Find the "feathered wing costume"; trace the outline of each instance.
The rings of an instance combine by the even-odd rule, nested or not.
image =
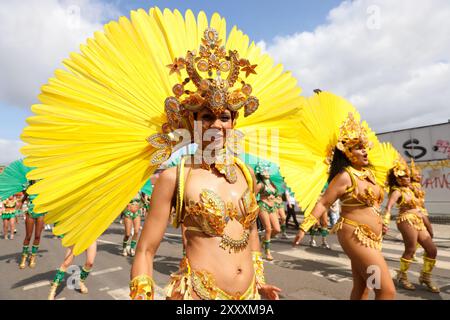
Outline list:
[[[34,200],[36,212],[47,212],[46,223],[58,223],[54,230],[57,235],[64,234],[63,246],[74,246],[74,254],[80,254],[109,226],[129,201],[142,187],[157,167],[168,159],[173,150],[173,133],[175,129],[189,127],[187,111],[196,111],[204,96],[195,93],[201,91],[220,107],[224,97],[221,84],[230,92],[226,94],[227,104],[236,110],[242,107],[246,111],[237,121],[237,129],[249,133],[262,127],[276,131],[279,137],[260,144],[251,137],[245,139],[245,145],[258,148],[277,160],[293,190],[298,194],[303,194],[289,180],[299,158],[295,145],[298,138],[295,131],[302,99],[295,79],[279,65],[274,66],[272,59],[265,54],[240,31],[235,26],[227,37],[225,20],[215,13],[209,21],[202,11],[197,18],[188,9],[184,18],[179,11],[152,9],[148,12],[141,10],[131,12],[131,19],[122,16],[118,22],[111,22],[80,47],[82,53],[73,53],[63,62],[67,70],[57,70],[47,85],[43,86],[39,98],[41,103],[31,106],[35,115],[27,120],[29,126],[23,130],[22,138],[27,144],[22,150],[26,165],[36,167],[27,177],[39,181],[30,187],[30,192],[39,196]],[[280,147],[278,154],[271,151],[275,143]],[[227,80],[211,80],[212,76],[221,78],[220,72]],[[185,82],[187,74],[192,82]]]
[[[327,181],[329,175],[329,171],[335,148],[345,150],[341,144],[344,139],[359,142],[363,136],[366,147],[373,147],[368,159],[375,168],[377,182],[382,185],[385,181],[383,168],[378,165],[383,163],[382,156],[385,146],[380,144],[374,133],[365,122],[360,123],[360,114],[347,100],[328,92],[320,92],[304,100],[304,105],[300,112],[300,124],[298,128],[301,144],[297,147],[309,155],[299,160],[295,177],[298,183],[297,188],[302,193],[298,196],[301,207],[305,209],[305,217],[309,216]]]
[[[0,200],[4,200],[13,195],[19,192],[26,190],[28,186],[28,181],[26,177],[27,173],[33,169],[23,164],[23,160],[20,159],[15,161],[8,165],[0,175]]]

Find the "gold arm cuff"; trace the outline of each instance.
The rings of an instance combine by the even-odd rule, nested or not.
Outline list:
[[[258,251],[252,251],[252,257],[255,274],[257,284],[260,285],[266,284],[264,274],[264,268],[262,256],[262,253]]]
[[[147,275],[140,275],[133,278],[130,282],[130,296],[132,300],[153,300],[154,298],[154,289],[153,291],[154,284],[153,279]]]
[[[391,215],[390,211],[385,211],[384,215],[383,216],[383,223],[385,226],[389,226],[391,219]]]
[[[305,233],[308,232],[309,229],[317,223],[318,223],[318,221],[316,217],[312,215],[310,215],[304,219],[299,228],[305,232]]]

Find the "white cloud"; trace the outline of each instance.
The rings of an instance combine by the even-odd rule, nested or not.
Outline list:
[[[450,118],[450,47],[450,2],[446,0],[414,1],[370,0],[344,1],[340,6],[330,11],[326,24],[319,26],[312,32],[303,32],[275,38],[271,43],[260,43],[262,47],[294,73],[303,89],[303,95],[310,96],[315,88],[331,91],[347,98],[354,104],[376,132],[385,131],[444,122]]]
[[[103,3],[99,0],[29,0],[25,1],[2,1],[0,8],[0,68],[1,72],[0,83],[0,101],[5,105],[27,107],[36,102],[41,87],[53,75],[53,71],[57,68],[62,67],[61,61],[68,57],[70,52],[78,50],[79,44],[84,43],[87,38],[92,36],[94,31],[102,29],[102,24],[105,20],[119,17],[119,12],[114,5]]]
[[[7,165],[12,162],[16,160],[24,157],[19,151],[21,147],[25,145],[22,141],[8,140],[0,139],[0,165]]]

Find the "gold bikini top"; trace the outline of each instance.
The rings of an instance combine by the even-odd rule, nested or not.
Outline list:
[[[397,190],[402,194],[397,202],[397,208],[401,211],[405,211],[413,209],[420,208],[420,200],[416,198],[415,194],[414,193],[410,188],[406,187],[393,187],[392,189],[393,191]]]
[[[16,200],[5,200],[4,202],[5,212],[10,212],[15,210],[16,202],[17,204]]]
[[[357,179],[364,181],[368,181],[375,186],[377,186],[376,180],[374,175],[371,170],[365,168],[361,171],[357,170],[352,167],[346,167],[345,170],[349,175],[353,184],[345,190],[344,196],[341,199],[341,207],[369,207],[374,208],[375,212],[380,213],[379,208],[380,204],[383,202],[384,196],[384,192],[380,192],[377,197],[372,186],[365,187],[362,192],[358,192],[357,183]]]
[[[185,205],[184,216],[183,214],[184,190],[185,186],[184,175],[184,166],[186,157],[183,157],[178,167],[177,178],[177,201],[173,226],[178,227],[188,216],[192,217],[195,222],[199,227],[189,226],[185,229],[189,230],[202,232],[211,236],[223,236],[226,224],[231,220],[237,220],[243,227],[246,231],[256,220],[258,211],[258,207],[253,190],[253,180],[250,171],[240,159],[235,158],[235,163],[242,171],[246,179],[248,186],[246,190],[240,198],[243,204],[244,212],[240,215],[237,207],[231,202],[226,202],[222,200],[220,196],[210,189],[203,189],[200,194],[200,201],[189,200]]]

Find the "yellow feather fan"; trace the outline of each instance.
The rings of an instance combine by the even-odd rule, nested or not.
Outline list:
[[[36,212],[47,212],[46,223],[58,223],[54,230],[57,235],[64,234],[63,246],[74,246],[74,252],[77,256],[102,234],[147,180],[156,167],[150,164],[150,158],[159,150],[147,143],[146,138],[161,131],[161,127],[167,120],[164,111],[164,100],[172,94],[172,86],[184,80],[176,72],[170,75],[167,65],[190,50],[198,50],[205,28],[211,27],[217,30],[220,38],[225,40],[226,49],[238,50],[240,56],[258,65],[256,69],[257,75],[250,74],[246,80],[253,88],[253,95],[259,99],[259,108],[251,117],[238,119],[238,128],[248,134],[262,127],[277,131],[277,138],[264,143],[255,142],[250,136],[246,141],[246,146],[257,144],[260,152],[270,155],[269,159],[278,160],[288,183],[296,177],[289,174],[294,171],[300,151],[296,151],[295,142],[298,138],[294,129],[298,123],[298,113],[302,100],[299,96],[301,90],[290,73],[283,72],[282,65],[274,66],[272,59],[257,48],[238,28],[233,28],[227,38],[225,20],[215,13],[209,22],[204,12],[200,12],[197,19],[189,9],[183,17],[179,11],[152,9],[148,12],[142,10],[132,11],[130,19],[124,17],[105,25],[103,32],[97,32],[80,47],[81,53],[73,53],[63,62],[67,70],[57,70],[54,77],[43,87],[39,99],[41,103],[32,106],[32,110],[36,115],[29,118],[21,137],[27,144],[22,150],[26,165],[37,168],[28,175],[28,179],[39,180],[36,184],[30,187],[29,193],[39,195],[34,202]],[[271,152],[275,144],[279,146],[280,152]],[[293,191],[300,194],[300,190],[292,186]]]
[[[356,121],[360,123],[360,116],[357,110],[346,100],[329,92],[321,92],[304,100],[304,103],[299,115],[300,119],[297,129],[299,132],[299,137],[301,144],[297,145],[298,151],[309,155],[300,159],[297,165],[297,171],[296,176],[297,182],[296,187],[301,191],[297,196],[302,207],[305,211],[305,217],[310,214],[319,196],[327,181],[333,151],[338,141],[341,126],[351,113]],[[379,143],[373,131],[368,126],[364,121],[361,125],[366,128],[369,141],[375,146]]]

